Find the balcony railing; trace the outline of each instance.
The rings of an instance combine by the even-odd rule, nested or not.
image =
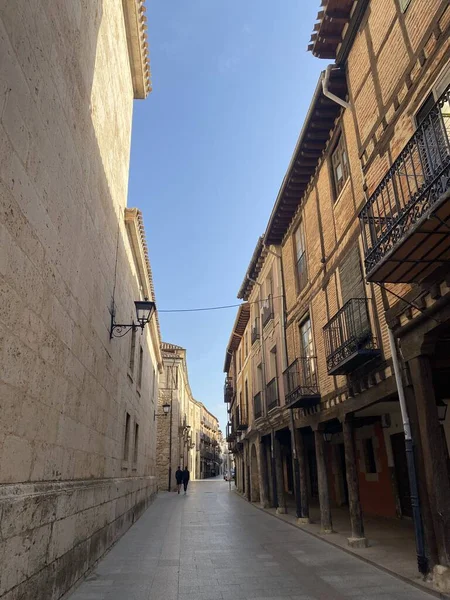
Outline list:
[[[259,329],[260,329],[258,320],[256,320],[252,326],[251,331],[251,341],[252,345],[258,340],[260,336],[260,332]]]
[[[269,295],[267,299],[263,301],[262,319],[263,327],[265,327],[270,320],[274,318],[273,300],[272,295]]]
[[[317,366],[317,361],[316,357],[302,357],[297,359],[284,371],[284,376],[286,399],[286,405],[290,408],[307,408],[317,405],[320,401],[320,395],[318,383]]]
[[[229,404],[232,400],[234,391],[233,383],[233,379],[230,377],[226,377],[224,387],[224,402]]]
[[[232,422],[228,422],[226,426],[226,441],[229,442],[234,440],[236,436],[236,434],[234,426]]]
[[[450,88],[449,86],[419,126],[362,210],[359,215],[363,238],[367,278],[371,281],[406,282],[418,282],[447,260],[450,246],[450,237],[445,222],[449,216],[448,205],[450,201],[447,192],[450,186]]]
[[[238,406],[236,409],[236,429],[239,431],[243,431],[247,429],[248,427],[248,421],[246,407],[244,406]]]
[[[258,392],[253,398],[254,416],[255,420],[263,416],[263,414],[262,397],[261,392]]]
[[[328,375],[347,374],[368,361],[380,355],[380,351],[377,345],[377,340],[372,334],[368,309],[368,302],[366,298],[353,298],[348,301],[332,318],[323,328],[324,334]]]
[[[267,410],[269,411],[278,406],[279,404],[279,399],[278,388],[277,377],[275,377],[266,385],[266,392]]]

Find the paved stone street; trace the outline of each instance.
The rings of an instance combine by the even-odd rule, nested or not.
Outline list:
[[[431,596],[259,510],[247,503],[229,488],[222,479],[190,483],[188,496],[163,493],[140,519],[106,556],[87,580],[75,592],[69,600],[342,600],[346,599],[371,600],[429,600]]]

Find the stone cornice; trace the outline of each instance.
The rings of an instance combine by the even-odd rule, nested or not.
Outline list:
[[[150,69],[148,40],[146,31],[147,29],[145,11],[146,11],[145,0],[122,0],[125,25],[132,81],[133,82],[134,98],[139,99],[145,99],[151,91],[151,76]]]
[[[143,296],[156,303],[152,274],[148,252],[142,215],[141,211],[136,208],[125,208],[124,218],[138,274]],[[151,330],[159,369],[162,370],[161,341],[161,335],[159,321],[157,311],[151,324],[155,324]]]

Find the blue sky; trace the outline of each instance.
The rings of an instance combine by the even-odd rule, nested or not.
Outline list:
[[[319,75],[327,63],[313,57],[306,49],[320,4],[319,0],[227,0],[147,0],[153,92],[146,101],[135,101],[128,205],[142,208],[154,278],[158,309],[192,308],[233,304],[258,238],[263,232],[290,159]],[[223,430],[226,422],[226,406],[223,402],[223,366],[225,351],[237,309],[219,311],[172,314],[159,313],[163,339],[187,348],[190,381],[194,396],[219,417]]]

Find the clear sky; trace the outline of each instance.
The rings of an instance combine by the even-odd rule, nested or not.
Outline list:
[[[318,78],[327,63],[312,56],[306,49],[320,4],[320,0],[147,0],[147,6],[153,91],[145,101],[135,101],[128,205],[142,208],[153,273],[158,309],[179,309],[234,304],[257,240],[263,232],[291,157]],[[223,401],[223,367],[225,352],[237,308],[218,311],[159,315],[163,340],[186,347],[191,387],[195,398],[203,402],[218,417],[224,431],[226,422],[226,406]]]

